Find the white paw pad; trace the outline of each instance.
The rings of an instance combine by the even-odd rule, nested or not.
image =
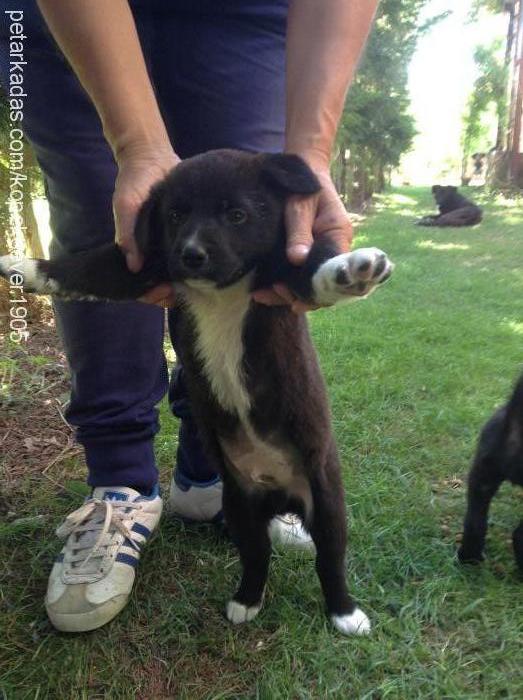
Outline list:
[[[369,618],[361,609],[357,608],[351,614],[345,615],[331,615],[331,621],[338,631],[346,635],[356,634],[359,635],[364,635],[369,633],[371,628]]]
[[[232,600],[227,603],[226,612],[227,619],[234,624],[238,624],[251,621],[259,612],[262,606],[260,605],[248,607],[236,601]]]
[[[324,305],[331,305],[342,299],[359,298],[367,296],[380,284],[389,278],[394,268],[393,264],[384,252],[376,248],[362,248],[354,251],[336,256],[328,260],[319,267],[312,279],[312,284],[316,303]]]

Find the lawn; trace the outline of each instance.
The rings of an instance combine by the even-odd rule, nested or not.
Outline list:
[[[0,686],[6,699],[74,698],[297,699],[523,698],[523,583],[514,568],[509,535],[523,513],[521,492],[504,485],[493,505],[486,563],[480,567],[459,568],[454,559],[464,511],[466,475],[479,428],[494,408],[505,399],[523,363],[523,203],[498,197],[485,202],[485,221],[477,228],[440,230],[413,226],[416,216],[434,210],[428,189],[402,188],[378,197],[375,208],[358,229],[356,244],[381,246],[397,264],[392,280],[367,301],[309,315],[332,401],[334,424],[342,459],[350,525],[349,573],[351,589],[374,624],[369,638],[344,638],[327,624],[311,556],[278,551],[273,558],[265,608],[250,625],[233,627],[223,618],[223,608],[239,577],[237,552],[213,526],[189,526],[164,518],[160,531],[146,551],[130,605],[112,624],[88,635],[69,636],[55,632],[46,619],[42,603],[49,568],[59,545],[52,533],[66,513],[81,504],[83,466],[74,452],[21,473],[5,489],[0,527]],[[22,364],[8,347],[3,390],[22,417],[31,399]],[[156,441],[163,486],[167,486],[175,448],[175,423],[163,405],[163,430]],[[45,359],[33,362],[33,379],[45,371]]]

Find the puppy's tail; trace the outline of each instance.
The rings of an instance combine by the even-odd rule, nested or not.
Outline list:
[[[23,288],[25,292],[54,296],[66,300],[132,300],[140,297],[153,287],[168,280],[162,264],[151,261],[147,262],[139,273],[134,274],[128,270],[125,257],[119,248],[114,243],[102,247],[68,256],[64,256],[51,260],[20,258],[9,255],[0,257],[0,276],[8,279],[11,285]]]

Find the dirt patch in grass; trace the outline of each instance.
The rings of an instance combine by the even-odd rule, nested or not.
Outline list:
[[[1,319],[0,344],[2,348],[0,359],[0,446],[2,457],[0,464],[0,476],[3,486],[3,498],[0,502],[0,511],[9,511],[9,495],[24,478],[32,474],[43,474],[53,481],[50,471],[61,462],[81,452],[74,442],[73,431],[64,418],[64,411],[69,397],[69,378],[64,353],[56,330],[50,305],[33,300],[28,303],[28,337],[25,342],[15,343],[9,339],[8,316],[4,313]]]

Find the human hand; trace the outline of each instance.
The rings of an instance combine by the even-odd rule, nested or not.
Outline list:
[[[291,263],[298,265],[303,264],[315,239],[325,235],[336,245],[339,253],[349,252],[352,240],[352,226],[348,213],[336,190],[328,169],[314,171],[321,184],[321,189],[317,194],[310,196],[291,196],[287,202],[285,210],[285,222],[287,234],[287,255]],[[270,289],[258,290],[253,295],[254,300],[265,305],[290,305],[293,311],[300,312],[320,308],[315,305],[306,304],[296,298],[288,288],[281,284],[276,284]]]
[[[133,272],[138,272],[143,264],[143,258],[138,249],[134,235],[135,226],[138,213],[142,205],[147,198],[152,187],[166,176],[180,161],[178,157],[169,144],[153,145],[130,145],[117,154],[118,171],[113,198],[113,210],[115,222],[116,242],[124,252],[129,269]]]
[[[169,144],[152,145],[146,144],[127,147],[117,154],[118,171],[113,198],[113,209],[115,222],[116,242],[124,252],[129,270],[137,273],[143,265],[143,257],[138,249],[134,235],[135,226],[138,213],[154,184],[163,179],[180,161]],[[172,285],[163,284],[152,289],[139,300],[166,307],[175,303]]]

